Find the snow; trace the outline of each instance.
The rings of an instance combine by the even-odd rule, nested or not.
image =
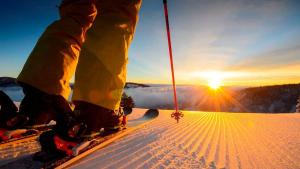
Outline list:
[[[90,155],[74,165],[70,168],[127,168],[193,168],[197,169],[202,168],[234,168],[250,169],[254,168],[267,169],[295,169],[300,168],[300,114],[269,114],[225,113],[203,112],[185,112],[184,118],[177,124],[174,119],[170,119],[170,111],[160,111],[160,116],[156,120],[115,143]]]
[[[184,111],[185,116],[178,123],[173,119],[170,118],[171,111],[160,110],[160,116],[152,122],[130,134],[116,142],[102,149],[97,151],[71,166],[71,168],[78,169],[100,168],[101,169],[128,168],[132,169],[139,168],[162,168],[186,168],[193,169],[210,168],[251,169],[255,168],[264,169],[300,169],[300,113],[278,114],[238,113],[224,113],[189,111]],[[11,149],[1,150],[1,163],[6,160],[2,158],[11,151],[18,150],[26,151],[26,145],[33,148],[27,151],[31,153],[37,150],[33,143],[21,144],[22,147],[18,149],[18,145],[11,146]],[[16,168],[20,169],[24,166],[29,166],[30,160],[21,161],[2,166],[1,168]],[[144,109],[135,109],[130,119],[137,119],[143,115]],[[13,159],[22,158],[18,153]]]
[[[36,139],[29,141],[25,142],[21,142],[16,144],[11,144],[7,146],[3,147],[0,147],[0,166],[16,160],[30,155],[36,153],[34,152],[40,151],[40,146],[37,140]]]

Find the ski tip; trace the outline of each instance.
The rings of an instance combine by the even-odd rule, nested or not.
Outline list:
[[[149,109],[145,112],[144,117],[145,118],[150,118],[148,119],[156,118],[159,114],[159,110],[157,109]]]

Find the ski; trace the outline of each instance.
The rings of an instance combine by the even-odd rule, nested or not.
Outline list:
[[[55,123],[56,122],[52,121],[50,123],[43,125],[39,125],[27,127],[23,129],[9,130],[0,129],[0,133],[2,140],[1,138],[0,144],[0,148],[1,148],[14,144],[25,142],[33,140],[37,140],[41,133],[51,130],[54,127]]]
[[[72,149],[73,150],[70,155],[61,154],[57,154],[55,158],[54,158],[50,156],[53,156],[48,154],[50,161],[44,160],[46,161],[42,161],[43,163],[42,168],[48,169],[49,168],[55,168],[59,169],[62,168],[66,168],[81,159],[102,148],[114,142],[123,137],[140,128],[144,126],[150,122],[157,117],[159,113],[158,110],[154,109],[149,109],[151,110],[146,111],[143,117],[133,120],[129,120],[127,125],[126,128],[113,132],[109,133],[101,133],[93,139],[88,141],[84,142]],[[35,154],[38,155],[39,153],[43,153],[44,152],[39,152]],[[40,159],[37,161],[40,161],[41,163]]]
[[[1,149],[5,147],[13,144],[20,143],[32,140],[37,139],[42,132],[50,130],[55,124],[55,122],[51,121],[47,124],[38,125],[30,126],[25,126],[19,129],[7,129],[7,127],[8,126],[2,125],[7,123],[8,122],[4,119],[10,118],[17,115],[18,113],[18,109],[19,109],[15,103],[11,100],[7,94],[0,90],[0,142],[0,147]]]

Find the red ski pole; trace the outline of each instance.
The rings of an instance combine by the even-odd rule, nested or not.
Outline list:
[[[168,11],[167,0],[163,0],[164,7],[164,11],[166,24],[167,36],[168,40],[168,44],[169,52],[170,62],[172,77],[173,92],[174,96],[174,100],[175,112],[174,111],[171,115],[171,116],[173,119],[174,117],[178,124],[180,118],[183,117],[183,113],[178,110],[178,103],[176,89],[174,67],[173,60],[172,49],[171,38],[169,22],[168,15]]]

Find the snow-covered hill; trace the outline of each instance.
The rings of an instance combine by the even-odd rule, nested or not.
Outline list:
[[[271,114],[225,113],[203,112],[185,112],[184,118],[177,124],[174,119],[170,118],[170,111],[165,111],[161,110],[160,115],[157,119],[144,127],[116,142],[94,153],[75,164],[71,168],[89,169],[90,168],[122,168],[126,169],[145,168],[191,168],[197,169],[206,168],[255,169],[300,169],[300,114]],[[20,168],[20,164],[14,163],[12,165],[0,168]],[[138,116],[141,114],[142,109],[134,109]]]
[[[263,169],[300,169],[300,114],[257,114],[235,113],[192,112],[185,112],[185,117],[177,124],[174,119],[170,119],[170,111],[161,111],[160,117],[155,121],[125,138],[93,154],[76,164],[72,168],[121,168],[125,169],[130,168],[192,168],[196,169],[205,168],[209,168],[252,169],[256,168]]]

